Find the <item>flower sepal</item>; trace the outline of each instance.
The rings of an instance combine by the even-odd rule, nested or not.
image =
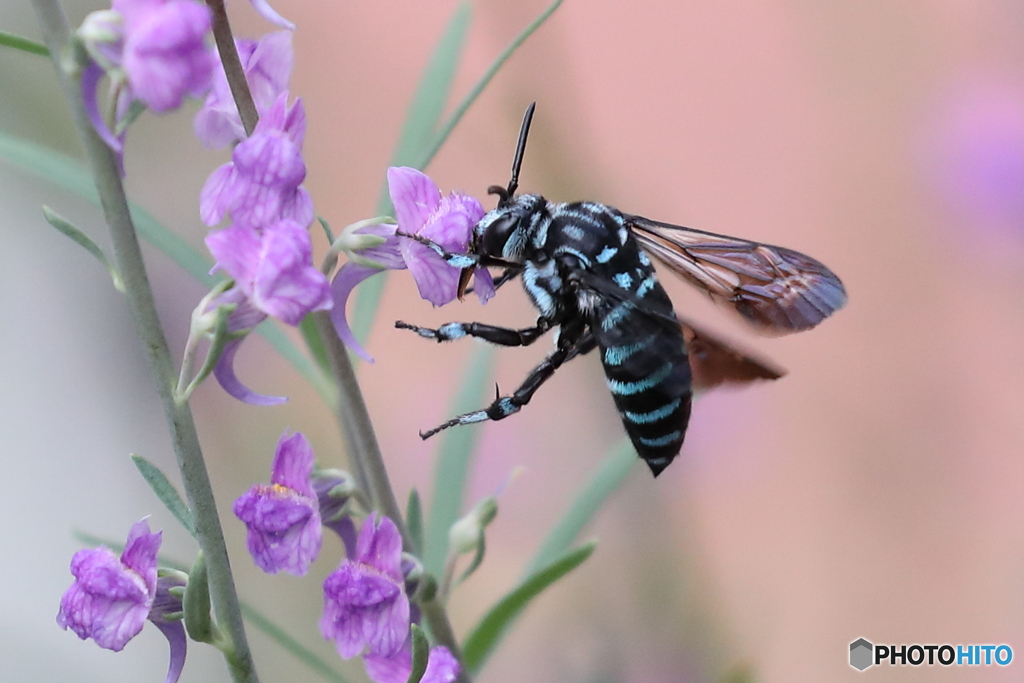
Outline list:
[[[83,22],[75,32],[75,36],[87,53],[104,71],[109,72],[120,67],[124,40],[124,19],[121,13],[111,9],[94,11],[87,15]],[[122,71],[121,78],[125,77]]]

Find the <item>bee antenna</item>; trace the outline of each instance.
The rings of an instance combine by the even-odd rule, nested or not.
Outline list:
[[[530,127],[536,104],[536,102],[532,102],[528,107],[524,115],[512,168],[511,178],[508,186],[504,194],[501,198],[503,202],[513,197],[518,187],[518,180]]]

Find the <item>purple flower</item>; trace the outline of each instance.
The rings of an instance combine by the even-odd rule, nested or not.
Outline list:
[[[292,38],[289,30],[267,34],[258,40],[235,40],[236,48],[258,112],[262,116],[265,112],[287,88],[293,62]],[[210,149],[222,148],[245,139],[246,135],[222,65],[217,54],[212,87],[201,110],[197,113],[194,122],[195,135]]]
[[[101,647],[119,652],[128,641],[140,632],[154,602],[157,586],[157,554],[161,541],[162,532],[151,533],[145,519],[131,527],[124,550],[119,559],[106,547],[78,551],[72,558],[71,571],[76,579],[62,597],[56,623],[63,629],[71,628],[81,639],[91,638]]]
[[[369,654],[364,659],[365,668],[371,679],[377,683],[406,683],[412,671],[411,638],[397,654],[391,657],[385,657]],[[430,649],[427,666],[420,683],[451,683],[456,680],[461,669],[459,662],[445,646],[437,646]]]
[[[239,334],[251,329],[271,315],[290,325],[296,325],[311,311],[329,309],[333,305],[326,276],[312,266],[312,248],[308,231],[292,219],[283,219],[266,226],[261,230],[237,225],[213,232],[205,240],[218,265],[235,281],[235,286],[210,302],[212,310],[221,305],[236,305],[228,321],[228,332]],[[214,372],[220,384],[231,395],[245,402],[258,405],[269,405],[283,402],[285,398],[265,396],[251,391],[238,380],[233,369],[233,360],[244,337],[228,342]]]
[[[346,263],[338,272],[331,285],[335,303],[332,319],[341,340],[367,361],[372,359],[354,337],[345,317],[345,305],[353,288],[361,282],[384,269],[409,269],[422,297],[438,307],[456,299],[461,270],[447,263],[429,247],[412,239],[397,235],[396,231],[420,236],[433,241],[453,253],[466,253],[475,224],[484,216],[483,208],[475,198],[454,192],[445,197],[430,178],[416,169],[405,167],[393,167],[388,170],[389,190],[398,223],[360,228],[356,233],[376,235],[387,239],[381,246],[358,250],[359,256],[373,260],[381,265],[377,268],[353,262]],[[484,268],[477,268],[475,288],[481,302],[485,303],[495,293],[489,272]]]
[[[282,92],[261,118],[252,135],[235,147],[231,161],[213,172],[202,189],[200,197],[200,216],[206,224],[212,226],[219,223],[229,212],[234,223],[256,228],[287,218],[306,228],[313,220],[313,208],[309,194],[301,185],[307,173],[302,156],[302,148],[305,131],[305,116],[301,99],[297,99],[289,109],[286,105],[288,92]]]
[[[124,17],[125,38],[122,64],[133,94],[155,112],[162,112],[179,107],[185,96],[200,97],[210,86],[213,64],[213,57],[205,39],[211,28],[212,19],[210,10],[206,6],[190,0],[113,0],[112,8]]]
[[[321,520],[317,496],[310,482],[310,477],[314,464],[314,455],[308,440],[300,433],[289,434],[286,430],[279,440],[272,467],[271,484],[255,486],[235,501],[234,514],[246,524],[248,530],[247,545],[256,565],[271,575],[282,570],[298,576],[305,575],[320,551],[322,536]]]
[[[410,624],[410,603],[405,593],[401,565],[402,540],[393,522],[386,517],[372,514],[365,520],[358,539],[355,556],[345,561],[324,580],[325,608],[320,623],[320,631],[326,639],[334,640],[339,654],[346,659],[364,652],[389,658],[399,653],[409,634]]]
[[[86,111],[97,133],[121,157],[124,133],[114,134],[100,112],[97,89],[104,72],[110,76],[111,90],[116,97],[116,121],[122,122],[133,100],[142,101],[150,110],[160,113],[179,107],[186,96],[200,97],[209,89],[215,61],[212,52],[206,41],[212,22],[211,12],[206,6],[192,0],[113,0],[112,9],[93,12],[85,20],[77,33],[93,60],[83,71],[81,85]]]
[[[297,325],[308,312],[332,308],[328,282],[324,275],[312,265],[312,248],[308,231],[294,220],[284,219],[268,225],[261,230],[236,225],[211,233],[206,239],[206,243],[218,264],[233,280],[255,308],[290,325]]]

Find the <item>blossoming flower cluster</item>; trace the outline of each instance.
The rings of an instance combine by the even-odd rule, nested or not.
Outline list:
[[[335,472],[314,473],[314,452],[303,434],[286,432],[280,437],[273,461],[270,484],[258,484],[237,499],[233,512],[247,526],[249,551],[258,567],[268,573],[287,572],[304,576],[321,551],[322,523],[339,532],[349,555],[323,582],[325,605],[319,628],[326,639],[332,640],[343,659],[362,655],[368,675],[377,683],[404,683],[411,673],[413,611],[406,591],[401,536],[392,519],[372,513],[366,517],[356,539],[350,537],[351,517],[345,513],[346,477]],[[157,555],[162,533],[150,533],[146,520],[134,524],[120,558],[104,547],[77,552],[70,565],[75,581],[62,598],[57,619],[59,625],[110,650],[119,651],[142,629],[147,619],[160,628],[171,644],[169,683],[176,681],[185,659],[185,633],[180,619],[183,607],[179,589],[186,583],[177,575],[157,576]],[[446,647],[431,647],[423,683],[451,683],[459,674],[460,664]],[[338,523],[339,511],[346,524]]]
[[[387,173],[389,191],[398,224],[373,225],[356,230],[357,234],[374,235],[384,239],[380,245],[358,250],[360,261],[349,261],[338,272],[331,284],[335,303],[331,318],[342,341],[365,360],[373,360],[355,338],[345,316],[345,304],[355,286],[385,269],[409,269],[422,297],[437,307],[453,301],[457,297],[460,271],[447,263],[427,245],[402,235],[414,235],[427,239],[453,253],[466,253],[473,229],[484,213],[479,201],[470,196],[455,192],[443,197],[438,187],[428,176],[413,168],[393,166]],[[494,295],[493,281],[485,267],[474,270],[476,292],[482,304]]]
[[[314,311],[329,311],[340,338],[361,356],[370,357],[354,338],[345,317],[345,304],[355,285],[384,270],[409,270],[423,298],[438,307],[457,298],[462,271],[446,262],[438,252],[467,253],[483,209],[475,198],[455,192],[443,197],[435,182],[414,168],[390,168],[387,175],[395,222],[352,228],[332,246],[331,255],[347,253],[350,258],[331,281],[313,265],[309,227],[315,216],[311,197],[303,185],[307,171],[302,152],[307,124],[302,99],[289,100],[288,83],[293,61],[291,35],[287,30],[235,43],[260,119],[247,136],[219,57],[210,44],[211,10],[195,0],[113,0],[112,9],[91,14],[77,33],[91,60],[82,73],[83,98],[95,129],[120,158],[133,103],[158,113],[177,108],[186,97],[206,98],[194,121],[194,133],[209,149],[233,146],[231,160],[212,172],[201,191],[198,215],[212,230],[204,241],[217,262],[213,269],[231,278],[206,296],[194,317],[200,335],[222,334],[213,374],[230,395],[252,404],[270,405],[286,399],[251,392],[235,375],[234,358],[249,332],[270,316],[294,327]],[[363,506],[358,529],[354,512],[359,494],[349,476],[336,471],[315,471],[313,449],[303,434],[284,432],[277,445],[269,483],[254,486],[235,501],[234,513],[247,527],[247,547],[256,564],[266,572],[305,575],[320,553],[324,526],[339,534],[347,556],[323,583],[325,606],[319,629],[343,658],[362,657],[369,676],[377,683],[404,683],[412,673],[413,625],[420,617],[409,596],[411,561],[402,555],[402,539],[394,521]],[[161,533],[150,533],[146,520],[134,524],[120,557],[105,548],[79,551],[72,560],[73,583],[61,601],[57,624],[117,652],[150,621],[166,634],[172,649],[167,683],[176,682],[186,656],[182,597],[188,576],[156,569]],[[446,647],[430,649],[423,683],[451,683],[459,676],[460,664]],[[104,75],[109,78],[116,115],[111,123],[102,118],[97,88]],[[482,303],[493,295],[494,286],[487,269],[477,268],[474,287]],[[281,27],[294,28],[263,0],[250,0],[263,16]]]
[[[325,605],[319,628],[326,639],[333,640],[341,657],[362,656],[369,676],[378,683],[405,683],[411,671],[412,612],[403,574],[402,539],[392,519],[371,513],[364,521],[354,547],[344,531],[339,531],[349,555],[323,582]],[[256,485],[235,502],[235,514],[247,525],[249,550],[257,565],[269,574],[282,570],[303,576],[321,549],[321,519],[333,516],[329,510],[338,510],[338,500],[330,501],[330,488],[321,485],[337,486],[339,480],[330,475],[310,477],[315,463],[312,449],[302,433],[285,434],[280,439],[273,463],[270,485]],[[423,683],[449,683],[457,677],[460,666],[448,649],[440,645],[431,649]],[[322,492],[318,502],[316,488]]]

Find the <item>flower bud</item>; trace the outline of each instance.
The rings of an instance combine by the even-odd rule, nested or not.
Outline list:
[[[452,554],[462,554],[475,551],[481,543],[484,529],[493,521],[497,514],[497,501],[495,497],[488,497],[479,502],[469,513],[454,523],[449,530],[449,549]]]
[[[124,18],[119,12],[112,10],[99,10],[89,14],[77,30],[76,35],[92,58],[106,71],[120,65],[124,39]]]

